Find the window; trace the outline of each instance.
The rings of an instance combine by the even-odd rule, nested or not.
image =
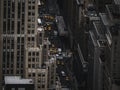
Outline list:
[[[35,73],[32,73],[33,78],[35,75]]]
[[[32,22],[36,21],[35,20],[34,16],[33,18],[32,16]]]
[[[5,19],[6,17],[6,7],[4,7],[4,15],[3,15]]]
[[[18,68],[19,68],[19,62],[18,60],[17,67]],[[17,71],[17,73],[19,73],[18,69]]]
[[[28,58],[28,61],[31,62],[31,58]]]
[[[31,2],[31,0],[28,0],[28,2]]]
[[[28,12],[28,15],[31,15],[31,12]]]
[[[3,25],[3,32],[5,35],[6,31],[6,22],[4,20]]]
[[[18,34],[20,34],[20,21],[18,21],[17,26],[18,30],[17,31]]]
[[[31,77],[31,74],[28,74],[29,77]]]
[[[45,85],[42,85],[42,88],[45,88]]]
[[[13,70],[11,70],[11,74],[13,74]]]
[[[34,34],[34,30],[32,30],[32,34]]]
[[[32,6],[32,9],[35,9],[35,6]]]
[[[39,68],[39,64],[36,64],[36,68]]]
[[[32,68],[35,68],[35,64],[32,64]]]
[[[13,68],[13,64],[11,64],[11,68]]]
[[[32,28],[35,28],[35,26],[36,25],[32,24]]]
[[[32,41],[34,41],[34,37],[32,37]]]
[[[40,83],[40,79],[38,79],[38,83]]]
[[[39,62],[39,58],[36,58],[36,61]]]
[[[17,74],[19,74],[19,70],[17,70]]]
[[[32,0],[32,3],[35,3],[35,0]]]
[[[31,52],[30,53],[29,51],[28,56],[31,56]]]
[[[12,14],[12,18],[14,18],[14,14]]]
[[[10,89],[13,90],[15,90],[15,88]]]
[[[23,70],[21,70],[21,73],[23,73]]]
[[[28,37],[28,41],[30,41],[30,37]]]
[[[11,30],[12,35],[14,32],[14,21],[12,21]]]
[[[31,64],[28,64],[28,68],[31,68]]]
[[[39,52],[36,52],[36,56],[39,56]]]
[[[17,1],[20,3],[20,0]]]
[[[16,11],[15,10],[15,4],[16,3],[12,2],[12,12]]]
[[[29,18],[28,16],[28,22],[32,21],[31,20],[30,16]]]
[[[21,64],[21,68],[23,68],[23,64]]]
[[[22,5],[22,12],[25,12],[25,7],[22,3],[23,7]]]
[[[25,0],[22,0],[22,2],[25,2]]]
[[[24,37],[21,38],[21,43],[24,43]]]
[[[32,58],[32,62],[35,62],[35,58]]]
[[[40,74],[39,72],[38,77],[41,77],[41,73]],[[40,79],[39,78],[39,80],[40,80]]]
[[[29,11],[31,8],[31,6],[28,6]]]
[[[33,11],[32,13],[33,17],[35,14]]]
[[[18,90],[25,90],[25,88],[18,88]]]
[[[28,30],[28,34],[30,34],[30,31],[32,30]]]
[[[28,24],[28,28],[31,28],[31,24]]]

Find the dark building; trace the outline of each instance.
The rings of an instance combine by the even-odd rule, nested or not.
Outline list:
[[[109,85],[109,88],[105,90],[119,90],[120,88],[120,72],[119,68],[120,64],[119,60],[120,58],[119,54],[120,44],[120,39],[119,41],[120,35],[120,13],[119,9],[120,11],[120,6],[118,5],[106,5],[107,10],[107,14],[101,13],[103,14],[100,14],[102,21],[106,28],[106,33],[107,43],[106,52],[105,56],[106,55],[105,67],[106,73],[107,71],[106,75],[108,79],[107,79],[109,84],[106,85]]]
[[[113,0],[93,0],[94,2],[95,7],[96,5],[97,12],[105,12],[105,8],[106,4],[112,4],[113,2]]]
[[[91,30],[89,32],[88,47],[88,80],[87,78],[88,85],[87,83],[88,87],[88,90],[103,90],[103,79],[104,65],[104,61],[105,59],[104,54],[105,50],[104,50],[106,46],[106,39],[104,33],[105,28],[104,27],[101,23],[100,20],[96,20],[98,21],[94,21],[93,24],[93,28],[91,28]]]
[[[119,90],[120,84],[119,80],[120,75],[119,71],[120,65],[119,61],[120,57],[119,56],[120,42],[119,38],[120,38],[119,32],[120,34],[120,11],[119,0],[62,0],[60,3],[60,0],[58,0],[59,5],[62,11],[63,11],[63,15],[65,19],[66,25],[69,31],[71,46],[74,47],[74,50],[78,51],[78,45],[80,46],[81,50],[81,55],[77,55],[80,57],[79,58],[77,62],[79,62],[79,68],[81,68],[82,62],[81,64],[81,60],[85,59],[84,60],[88,62],[88,70],[87,75],[88,77],[86,81],[87,81],[87,90]],[[76,74],[76,77],[80,76],[78,75],[80,74]],[[83,58],[82,58],[79,56],[83,55]],[[100,13],[100,12],[104,12],[105,13]],[[82,73],[80,72],[81,74],[79,75],[82,75]]]
[[[93,27],[90,22],[89,25],[91,27],[89,31],[88,48],[88,83],[88,90],[118,90],[120,89],[119,78],[120,77],[119,70],[119,64],[120,66],[119,59],[120,59],[119,54],[119,50],[120,46],[119,41],[120,43],[119,36],[119,21],[120,23],[119,15],[120,17],[119,10],[119,5],[116,5],[112,4],[110,5],[106,5],[106,13],[100,13],[100,20],[96,21],[93,21]]]

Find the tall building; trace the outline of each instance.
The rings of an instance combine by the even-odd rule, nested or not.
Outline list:
[[[8,75],[21,75],[23,78],[24,74],[24,70],[25,54],[24,50],[26,46],[30,46],[34,47],[36,44],[36,37],[35,39],[37,24],[37,19],[38,13],[37,0],[5,0],[1,0],[0,10],[1,14],[0,21],[0,25],[1,25],[0,29],[1,39],[0,37],[1,46],[0,51],[1,53],[0,58],[1,66],[0,70],[1,72],[0,79],[0,83],[2,83],[3,76]]]
[[[106,1],[102,0],[93,0],[94,3],[98,12],[105,12],[105,8],[106,4],[112,4],[113,2],[113,0],[104,0]]]
[[[103,90],[103,80],[104,64],[105,59],[104,54],[105,50],[104,50],[106,46],[106,39],[104,34],[104,30],[105,30],[103,25],[102,25],[100,20],[96,20],[98,21],[93,21],[93,26],[90,27],[92,27],[90,31],[89,32],[88,48],[88,64],[89,62],[88,67],[88,78],[87,80],[88,90]]]
[[[0,51],[0,86],[1,88],[4,81],[4,76],[10,75],[14,76],[18,75],[23,77],[26,78],[33,79],[34,87],[35,90],[43,90],[54,89],[56,88],[55,84],[56,86],[56,59],[54,56],[50,55],[48,56],[49,51],[49,47],[50,41],[49,42],[48,37],[45,37],[45,33],[44,29],[40,23],[39,24],[39,20],[38,15],[39,17],[38,7],[40,7],[40,0],[39,1],[39,3],[38,0],[1,0],[0,7],[0,36],[1,34],[0,43],[1,44]],[[59,90],[58,86],[57,89]],[[45,2],[43,1],[42,1],[43,3]]]
[[[119,50],[120,46],[119,41],[120,43],[119,36],[119,24],[120,20],[119,5],[116,5],[112,4],[110,5],[106,5],[106,13],[101,13],[99,14],[100,18],[98,21],[93,21],[93,25],[92,27],[90,23],[91,28],[89,30],[88,50],[88,64],[89,62],[88,69],[88,90],[119,90],[120,88],[120,83],[119,76],[120,78],[119,64],[120,66],[119,58],[120,60],[119,54]]]
[[[107,42],[106,53],[105,57],[106,55],[105,67],[107,79],[106,79],[108,87],[110,87],[105,90],[119,90],[120,88],[120,72],[119,68],[120,64],[119,60],[120,58],[119,54],[120,44],[119,36],[120,38],[120,30],[119,32],[120,26],[120,5],[116,5],[112,4],[114,5],[106,5],[107,11],[106,13],[108,14],[102,13],[100,15],[101,19],[106,28],[106,34]]]
[[[58,0],[58,2],[63,13],[66,23],[67,29],[68,27],[71,43],[71,45],[75,45],[74,51],[76,48],[77,50],[77,45],[74,44],[79,44],[81,49],[81,54],[82,52],[83,57],[88,63],[88,71],[87,73],[88,77],[87,82],[88,86],[88,90],[119,90],[120,88],[120,80],[119,82],[120,72],[119,68],[120,64],[119,59],[120,59],[119,55],[120,43],[119,37],[120,38],[119,32],[120,26],[120,0],[62,0],[62,2],[59,1],[61,0]],[[82,59],[80,58],[76,61],[80,62]],[[99,20],[95,17],[98,16],[99,18]],[[74,66],[77,66],[78,62],[76,65],[76,62]],[[80,64],[78,68],[80,68],[81,64]],[[76,43],[74,42],[75,40],[76,42]],[[103,32],[104,30],[104,34]]]

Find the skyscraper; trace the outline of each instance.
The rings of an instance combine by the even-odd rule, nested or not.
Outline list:
[[[37,90],[43,90],[54,89],[56,88],[55,84],[56,76],[56,58],[50,54],[48,58],[49,47],[50,41],[47,39],[49,38],[44,36],[45,32],[43,26],[38,22],[40,18],[38,18],[39,16],[38,7],[42,7],[39,4],[40,0],[1,0],[0,10],[0,36],[1,34],[0,43],[1,44],[0,51],[0,86],[2,89],[2,85],[4,81],[4,76],[10,75],[13,76],[17,76],[15,75],[21,76],[25,78],[33,79],[33,81],[35,85],[34,89]]]
[[[19,75],[24,76],[24,72],[25,52],[25,47],[34,47],[36,44],[36,39],[35,34],[36,36],[37,23],[38,9],[37,0],[1,0],[0,11],[1,12],[0,23],[1,27],[0,28],[1,39],[0,40],[1,44],[0,53],[1,51],[0,58],[0,62],[1,66],[0,71],[1,71],[0,76],[0,82],[2,83],[3,76],[6,75]]]

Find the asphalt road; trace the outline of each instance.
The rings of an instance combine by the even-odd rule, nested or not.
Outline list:
[[[44,2],[46,3],[42,6],[39,6],[39,16],[41,19],[43,27],[45,24],[46,26],[46,22],[52,23],[51,25],[50,23],[51,30],[46,30],[45,33],[46,37],[48,37],[50,42],[54,45],[54,48],[58,48],[56,49],[60,48],[62,49],[61,53],[66,52],[69,48],[67,45],[66,47],[67,43],[67,38],[65,41],[65,38],[61,37],[58,35],[54,35],[54,31],[58,32],[57,27],[55,21],[55,19],[49,20],[51,19],[47,19],[44,17],[46,14],[53,17],[59,13],[55,11],[58,11],[58,9],[56,9],[57,5],[56,7],[56,2],[53,1],[55,0],[45,0],[48,2]],[[72,83],[71,78],[70,74],[71,76],[71,74],[69,70],[68,64],[69,64],[68,58],[65,58],[61,59],[57,59],[56,64],[57,62],[57,65],[56,72],[60,79],[60,80],[62,87],[69,88],[71,90]],[[58,54],[56,51],[55,55]]]

